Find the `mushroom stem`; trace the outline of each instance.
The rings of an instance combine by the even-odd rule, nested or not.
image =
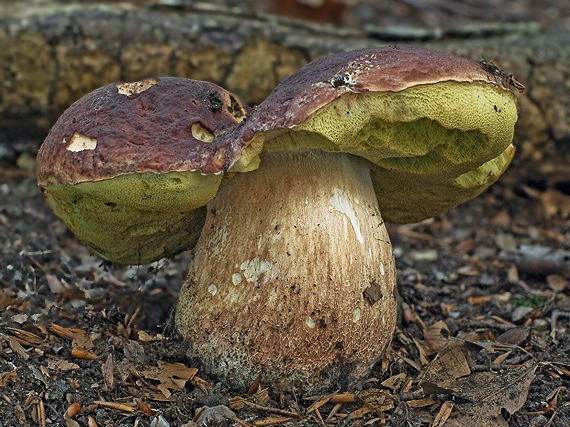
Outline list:
[[[391,245],[370,179],[370,163],[353,155],[315,151],[288,153],[262,153],[260,169],[246,174],[238,174],[224,186],[207,206],[207,218],[190,267],[188,278],[181,291],[176,314],[177,327],[189,345],[189,355],[200,359],[208,372],[223,379],[230,387],[247,388],[261,372],[264,382],[279,388],[301,387],[312,392],[354,382],[369,371],[381,357],[392,336],[396,321],[395,266]]]

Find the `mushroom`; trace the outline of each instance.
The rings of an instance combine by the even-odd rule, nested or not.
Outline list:
[[[440,214],[477,195],[496,180],[512,159],[514,147],[511,143],[518,114],[516,97],[480,64],[451,55],[415,47],[390,47],[355,51],[323,58],[307,65],[280,84],[272,94],[245,120],[223,137],[259,151],[260,163],[256,170],[235,175],[207,206],[207,218],[177,304],[176,325],[189,345],[189,354],[201,360],[212,374],[243,390],[261,373],[266,384],[279,388],[299,387],[312,393],[353,383],[371,370],[391,339],[396,323],[396,268],[384,220],[398,223],[415,222]]]
[[[145,83],[132,84],[134,91],[111,85],[92,93],[69,109],[53,128],[38,156],[38,179],[51,206],[83,241],[104,258],[125,263],[149,261],[193,246],[200,233],[176,310],[175,324],[188,346],[188,356],[198,358],[206,370],[233,387],[246,388],[262,373],[264,383],[282,389],[297,387],[310,392],[348,385],[370,372],[390,341],[396,324],[396,268],[384,221],[414,222],[440,214],[479,194],[499,177],[515,154],[512,139],[518,112],[516,96],[481,65],[455,56],[416,47],[389,47],[355,51],[323,58],[304,67],[285,81],[242,122],[246,110],[231,94],[202,82],[184,83],[193,89],[172,90],[178,80],[159,79],[147,88]],[[180,193],[172,191],[171,179],[192,176]],[[147,217],[151,206],[161,212]],[[154,118],[146,122],[143,116],[151,111]],[[167,187],[167,195],[153,192]],[[126,213],[110,215],[117,208]]]
[[[74,233],[96,254],[107,260],[123,264],[145,264],[190,248],[196,243],[205,217],[205,204],[214,197],[224,178],[225,167],[242,151],[218,141],[215,137],[246,118],[247,109],[232,95],[215,84],[179,78],[152,78],[138,82],[110,84],[88,94],[73,104],[58,120],[42,145],[37,157],[37,178],[49,205]]]

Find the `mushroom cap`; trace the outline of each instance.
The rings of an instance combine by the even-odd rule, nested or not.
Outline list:
[[[477,195],[496,180],[509,164],[515,151],[511,143],[518,114],[516,95],[481,64],[449,54],[411,46],[401,46],[358,50],[322,58],[307,65],[280,84],[272,94],[232,133],[246,148],[250,144],[264,151],[318,149],[334,152],[343,152],[364,157],[377,166],[371,172],[383,217],[390,222],[414,222],[440,214]]]
[[[39,185],[43,187],[56,184],[74,185],[83,182],[101,181],[122,175],[136,173],[152,173],[159,174],[175,171],[199,171],[203,174],[220,174],[241,155],[241,148],[217,137],[246,118],[247,110],[231,93],[212,83],[181,78],[163,77],[147,79],[132,83],[113,83],[100,88],[84,96],[67,109],[52,128],[38,153],[37,176]]]
[[[214,197],[223,180],[224,172],[242,155],[237,141],[220,138],[223,134],[245,118],[248,110],[232,94],[212,83],[169,77],[147,79],[139,82],[110,84],[88,94],[73,104],[58,120],[43,143],[37,158],[37,178],[52,209],[85,244],[104,259],[125,264],[142,264],[175,254],[192,246],[199,235],[204,218],[203,206]]]

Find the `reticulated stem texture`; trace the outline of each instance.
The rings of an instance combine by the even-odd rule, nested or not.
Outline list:
[[[278,389],[297,387],[310,392],[348,385],[367,373],[381,357],[392,336],[396,321],[395,268],[391,245],[371,183],[369,162],[347,154],[317,152],[263,154],[259,170],[236,175],[208,205],[207,219],[179,299],[176,315],[177,327],[189,345],[189,355],[200,359],[207,371],[233,387],[245,389],[262,373],[263,383]]]

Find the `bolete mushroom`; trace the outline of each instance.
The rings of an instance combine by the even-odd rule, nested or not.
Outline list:
[[[143,105],[136,117],[152,109],[159,131],[150,122],[130,127],[125,140],[117,131],[134,120],[128,107],[115,108],[106,98],[117,98],[118,89],[111,85],[79,101],[81,116],[72,107],[55,126],[38,157],[39,181],[54,209],[86,243],[107,259],[128,262],[146,261],[192,246],[197,233],[201,232],[176,311],[176,325],[189,347],[189,355],[200,359],[207,371],[234,387],[245,388],[261,373],[265,383],[278,388],[298,387],[312,392],[353,382],[373,369],[391,338],[396,323],[395,264],[384,221],[413,222],[437,215],[477,195],[496,180],[511,161],[515,149],[511,143],[518,111],[516,96],[480,64],[450,55],[415,47],[388,47],[350,52],[323,58],[306,66],[285,81],[241,123],[245,110],[232,95],[218,88],[165,94],[161,99],[150,95],[153,86],[115,102],[122,105],[139,96]],[[176,242],[143,257],[145,236],[151,246],[161,246],[162,228],[153,217],[139,232],[132,211],[108,218],[121,224],[111,226],[91,213],[111,202],[111,210],[143,197],[155,198],[153,190],[129,193],[130,182],[141,183],[139,174],[159,178],[188,170],[200,189],[194,199],[192,185],[186,185],[183,200],[166,211],[193,212],[189,218],[174,219],[176,233],[163,233]],[[133,158],[138,147],[129,142],[132,153],[121,158],[111,146],[129,141],[154,141],[158,134],[164,137],[151,149],[140,148],[148,159],[142,168]],[[210,92],[223,99],[221,110],[212,109]],[[117,251],[112,240],[117,226],[124,245]],[[88,241],[96,230],[106,230],[107,238]],[[101,146],[107,135],[117,133],[106,152]],[[172,135],[176,145],[189,141],[186,148],[168,149]],[[86,191],[74,188],[96,178]],[[77,128],[77,122],[93,120],[93,125]],[[90,232],[82,235],[82,222],[89,223]],[[113,162],[113,173],[106,172],[106,161]],[[92,189],[107,180],[105,190]]]
[[[216,136],[230,129],[246,117],[247,109],[230,93],[211,83],[179,78],[152,78],[138,82],[110,84],[88,94],[69,107],[52,128],[37,156],[37,178],[49,205],[74,233],[96,254],[107,260],[124,264],[145,264],[190,249],[197,241],[205,216],[205,204],[214,197],[223,179],[227,164],[241,154],[241,149],[216,140]]]
[[[502,85],[480,64],[447,54],[414,47],[389,47],[348,52],[314,61],[284,81],[250,116],[225,136],[246,148],[259,151],[260,165],[252,172],[236,174],[207,206],[206,223],[195,250],[188,277],[180,293],[175,324],[189,345],[189,354],[202,360],[212,373],[243,389],[262,372],[265,382],[277,387],[299,386],[311,392],[348,384],[370,371],[390,341],[396,323],[395,264],[384,221],[415,222],[446,211],[480,193],[504,172],[515,152],[512,143],[518,103],[512,91]]]

